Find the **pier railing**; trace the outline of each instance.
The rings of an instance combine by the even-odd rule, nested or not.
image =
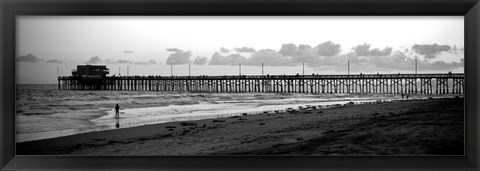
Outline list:
[[[181,91],[204,92],[281,92],[304,93],[410,93],[433,94],[460,94],[464,93],[464,74],[454,73],[442,74],[435,73],[431,74],[368,74],[346,75],[320,75],[316,74],[308,75],[242,75],[220,76],[120,76],[95,77],[78,77],[66,76],[58,77],[58,88],[68,90],[131,90],[154,91]]]

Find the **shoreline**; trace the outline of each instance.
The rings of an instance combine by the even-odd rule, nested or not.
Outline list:
[[[461,149],[463,150],[463,127],[463,98],[443,98],[437,99],[395,101],[366,104],[359,104],[321,109],[309,109],[296,112],[269,113],[234,117],[163,123],[126,128],[85,133],[49,139],[17,143],[17,155],[24,155],[239,155],[243,154],[252,155],[272,154],[319,155],[326,154],[330,155],[343,154],[435,154],[439,152],[449,154],[464,154],[456,147],[462,144]],[[435,144],[441,149],[429,151],[430,147],[416,146],[412,149],[404,144],[399,144],[403,149],[399,147],[386,148],[384,144],[380,145],[376,141],[378,147],[365,148],[351,140],[347,142],[342,142],[349,139],[361,142],[366,141],[371,141],[373,137],[382,135],[393,139],[379,130],[390,125],[397,125],[400,129],[390,129],[398,135],[407,136],[406,132],[415,133],[414,135],[423,135],[417,130],[410,130],[408,125],[412,126],[410,122],[416,123],[420,119],[420,131],[426,131],[431,134],[424,134],[427,138],[426,142],[435,143],[439,138],[448,142]],[[432,116],[437,116],[436,112],[447,111],[449,118],[439,118],[448,125],[439,128],[452,131],[452,133],[435,133],[435,128],[439,126],[429,122]],[[393,119],[392,123],[375,127],[369,126],[384,122],[389,122]],[[443,146],[449,146],[453,151],[446,150]],[[427,106],[425,110],[418,105]],[[412,140],[412,137],[406,137],[406,140]],[[456,104],[453,106],[448,106],[444,104]],[[320,147],[313,150],[309,147]],[[459,111],[461,116],[461,126],[459,115]],[[307,146],[311,150],[304,150]],[[425,114],[429,116],[417,116]],[[397,118],[400,122],[396,123]]]
[[[137,114],[155,113],[155,111],[173,110],[171,109],[167,109],[173,106],[184,106],[189,109],[189,105],[201,105],[201,102],[180,104],[162,105],[155,105],[127,106],[121,109],[122,114],[128,113],[126,117],[121,117],[120,122],[121,128],[130,127],[134,127],[151,124],[164,123],[179,121],[190,121],[208,119],[220,118],[240,115],[244,113],[251,115],[256,114],[260,114],[264,112],[283,111],[289,107],[297,108],[298,106],[315,105],[328,106],[338,104],[342,104],[350,102],[361,103],[372,101],[377,101],[371,96],[364,97],[353,97],[345,99],[336,98],[321,100],[310,97],[308,98],[288,98],[284,97],[279,100],[293,99],[295,103],[289,104],[282,102],[275,103],[273,99],[269,99],[269,104],[264,104],[260,102],[256,105],[253,105],[256,101],[263,101],[259,99],[252,99],[236,101],[226,101],[223,105],[235,105],[231,107],[239,107],[235,104],[243,104],[252,105],[252,107],[243,109],[224,110],[229,108],[222,109],[225,111],[218,111],[214,113],[200,111],[200,113],[194,110],[190,111],[184,111],[187,113],[180,113],[166,117],[153,117],[148,120],[142,119],[142,117],[136,117]],[[95,115],[91,115],[89,119],[83,122],[92,122],[97,127],[66,128],[58,130],[21,132],[17,132],[17,142],[24,142],[55,138],[91,132],[101,131],[119,128],[115,125],[110,123],[115,123],[111,110],[103,108],[93,109],[74,111],[76,113],[98,113],[96,118],[91,118]],[[394,97],[383,97],[378,100],[396,100]],[[210,102],[206,105],[211,105],[222,104],[217,102]],[[219,110],[214,107],[212,110]],[[358,96],[358,94],[353,96]]]

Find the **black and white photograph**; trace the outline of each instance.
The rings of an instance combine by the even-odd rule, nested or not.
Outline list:
[[[465,25],[463,16],[62,16],[16,15],[16,42],[15,71],[16,89],[15,138],[17,155],[120,156],[205,156],[215,155],[324,156],[465,156],[465,71]]]

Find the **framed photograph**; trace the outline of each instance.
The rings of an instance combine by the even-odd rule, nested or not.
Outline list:
[[[181,0],[177,1],[111,1],[107,2],[77,1],[7,1],[2,4],[2,65],[1,169],[90,169],[227,170],[292,169],[341,170],[362,169],[479,170],[478,70],[479,8],[478,1],[408,1],[394,0],[386,2],[357,1],[202,1]]]

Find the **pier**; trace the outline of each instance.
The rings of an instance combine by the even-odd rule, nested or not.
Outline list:
[[[82,77],[66,76],[58,77],[58,89],[63,90],[112,90],[135,91],[174,91],[197,92],[274,92],[297,93],[385,93],[398,94],[402,93],[411,94],[464,94],[464,74],[454,73],[446,74],[370,74],[348,75],[250,75],[226,76],[116,76],[94,77]]]

